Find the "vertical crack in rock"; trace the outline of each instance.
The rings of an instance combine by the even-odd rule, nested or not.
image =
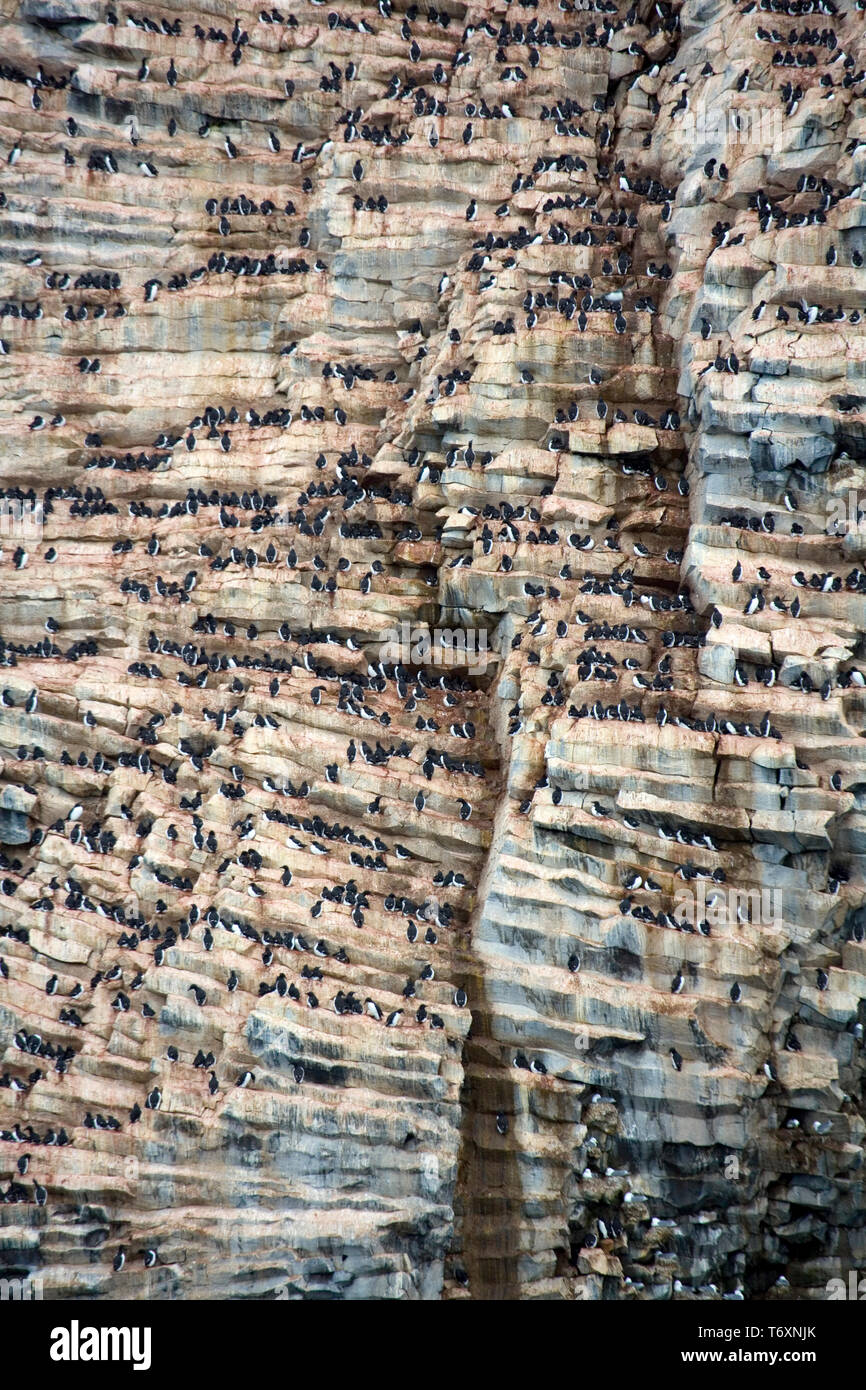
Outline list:
[[[27,0],[4,9],[0,69],[0,504],[0,1050],[1,1274],[39,1275],[54,1298],[811,1298],[866,1260],[863,1190],[863,1033],[866,1005],[862,846],[864,371],[866,117],[863,0],[803,0],[793,18],[774,0],[596,0],[594,8],[537,0],[190,11]]]

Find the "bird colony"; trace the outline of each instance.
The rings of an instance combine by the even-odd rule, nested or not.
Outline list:
[[[866,1265],[863,1171],[866,872],[866,18],[860,0],[340,0],[148,8],[98,0],[6,0],[0,23],[0,1236],[3,1275],[40,1277],[49,1298],[726,1299],[823,1297],[827,1279]],[[382,650],[402,624],[484,635],[487,663]]]

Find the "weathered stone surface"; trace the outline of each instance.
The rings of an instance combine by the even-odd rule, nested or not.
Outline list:
[[[863,1173],[864,574],[859,568],[866,454],[866,124],[863,15],[852,5],[758,9],[728,0],[538,5],[445,0],[441,6],[143,11],[7,1],[0,9],[2,456],[0,799],[0,1155],[3,1270],[42,1273],[47,1297],[614,1298],[822,1297],[827,1279],[866,1261]],[[490,653],[484,670],[383,648],[424,626],[482,631]]]

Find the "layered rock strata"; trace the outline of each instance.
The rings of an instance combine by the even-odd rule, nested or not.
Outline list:
[[[3,1265],[60,1298],[809,1298],[866,1261],[863,1168],[864,915],[861,822],[863,543],[866,52],[863,9],[829,0],[668,3],[379,5],[137,10],[37,0],[3,7],[0,83],[3,442],[0,992]],[[490,648],[488,662],[418,656],[413,631],[470,630]]]

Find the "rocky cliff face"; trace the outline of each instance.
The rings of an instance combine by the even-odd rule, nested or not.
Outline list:
[[[826,1280],[866,1263],[863,1187],[864,817],[863,537],[866,377],[866,19],[850,0],[443,4],[129,9],[85,0],[5,0],[0,64],[2,622],[0,964],[0,1223],[4,1272],[42,1276],[46,1297],[611,1298],[823,1297]],[[472,632],[488,661],[418,651],[426,627]]]

